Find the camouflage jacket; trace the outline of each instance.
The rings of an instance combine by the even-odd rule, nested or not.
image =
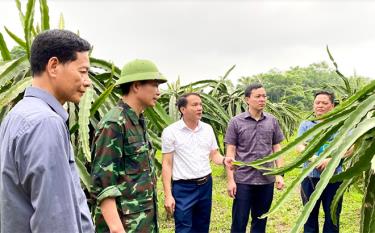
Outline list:
[[[109,232],[108,228],[101,213],[100,207],[100,202],[106,198],[111,197],[116,198],[117,209],[121,219],[126,229],[139,232],[137,224],[133,224],[130,228],[126,226],[127,222],[127,215],[131,219],[136,214],[155,208],[156,204],[156,175],[154,163],[154,155],[150,141],[146,131],[144,119],[142,115],[138,118],[135,112],[126,104],[120,101],[118,105],[106,114],[98,126],[94,141],[92,152],[94,156],[91,175],[92,179],[92,193],[95,200],[93,214],[97,232]],[[154,217],[143,214],[143,218]],[[156,213],[156,209],[151,212]]]

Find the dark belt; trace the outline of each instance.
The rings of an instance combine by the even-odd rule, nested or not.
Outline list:
[[[211,173],[205,176],[200,178],[190,179],[186,179],[174,180],[173,183],[180,183],[191,184],[202,185],[206,183],[207,183],[207,182],[211,177]]]

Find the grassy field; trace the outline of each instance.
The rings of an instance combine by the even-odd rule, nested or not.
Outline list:
[[[231,223],[231,215],[232,199],[228,197],[226,190],[226,180],[224,168],[222,166],[212,165],[213,174],[213,204],[211,218],[210,232],[216,233],[223,232],[229,232]],[[279,233],[288,232],[294,224],[302,209],[301,198],[300,200],[299,190],[295,190],[292,195],[282,208],[268,218],[267,229],[267,233]],[[352,233],[359,232],[360,218],[360,212],[362,195],[357,192],[353,189],[352,191],[345,193],[342,211],[340,221],[340,232],[347,233]],[[159,211],[160,232],[165,233],[174,232],[174,225],[173,218],[168,218],[163,206],[164,202],[164,197],[161,179],[158,183]],[[293,178],[299,174],[300,170],[295,170],[285,175],[286,186],[287,185],[292,182]],[[275,201],[279,198],[281,193],[280,191],[275,191]],[[324,214],[321,210],[321,214],[320,221],[323,220]],[[320,226],[322,226],[322,221],[321,222]]]

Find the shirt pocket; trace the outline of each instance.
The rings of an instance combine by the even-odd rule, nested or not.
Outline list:
[[[268,146],[273,144],[273,131],[271,130],[262,130],[262,132],[259,132],[259,139],[261,144],[266,145]]]
[[[149,159],[149,148],[147,143],[141,142],[136,142],[124,146],[124,161],[125,173],[129,175],[141,173],[145,171],[149,171],[150,170]]]
[[[150,197],[145,197],[129,200],[125,199],[121,199],[121,211],[124,216],[141,212],[154,208],[154,202],[152,196]],[[127,219],[126,216],[125,219]]]

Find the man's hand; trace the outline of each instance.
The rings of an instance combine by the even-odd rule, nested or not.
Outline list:
[[[283,189],[285,185],[283,177],[281,175],[277,175],[275,176],[276,182],[275,180],[275,185],[278,190],[282,190]]]
[[[234,198],[235,198],[236,193],[237,189],[236,184],[234,181],[229,181],[227,185],[227,189],[229,197]]]
[[[231,170],[235,169],[234,168],[234,165],[231,163],[235,161],[234,158],[230,157],[224,157],[224,160],[223,161],[225,166],[229,168]]]
[[[169,196],[165,197],[165,199],[164,206],[168,214],[173,215],[173,214],[175,210],[175,198],[174,200],[173,196]]]
[[[331,159],[332,158],[327,158],[325,159],[317,166],[316,167],[317,170],[321,172],[322,171],[326,168],[328,164]]]

